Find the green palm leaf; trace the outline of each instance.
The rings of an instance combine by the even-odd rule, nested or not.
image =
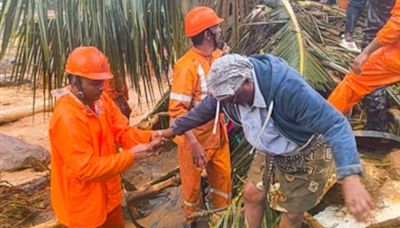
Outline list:
[[[67,54],[77,46],[86,45],[96,46],[108,56],[115,79],[113,83],[117,88],[123,87],[126,83],[125,77],[128,76],[133,86],[139,94],[145,95],[146,101],[154,100],[154,89],[159,89],[162,94],[165,89],[165,83],[169,83],[168,73],[169,67],[185,49],[182,25],[182,15],[179,11],[172,13],[181,7],[179,1],[143,0],[144,1],[128,0],[115,1],[109,0],[89,0],[85,1],[75,0],[55,0],[48,4],[46,0],[4,0],[0,14],[0,27],[2,35],[2,43],[0,51],[0,59],[4,56],[7,49],[15,41],[17,46],[16,63],[12,72],[12,79],[17,82],[25,78],[32,79],[34,90],[40,87],[48,97],[49,91],[65,84],[64,69]]]
[[[291,22],[294,28],[293,31],[295,33],[296,39],[297,49],[298,47],[297,57],[298,63],[296,68],[299,70],[300,74],[304,74],[304,58],[305,52],[303,42],[303,38],[301,34],[300,27],[295,14],[288,0],[282,0],[282,2],[290,18]]]
[[[277,7],[275,10],[275,14],[270,16],[269,20],[279,20],[286,19],[287,23],[283,26],[280,25],[280,29],[271,36],[271,42],[267,43],[263,49],[262,47],[262,52],[279,56],[286,60],[291,66],[297,69],[312,86],[316,90],[324,92],[327,92],[334,87],[334,83],[332,79],[322,63],[318,59],[314,53],[310,51],[311,47],[310,44],[316,45],[315,41],[309,33],[304,27],[310,26],[308,22],[303,20],[301,24],[299,22],[300,16],[296,14],[293,8],[298,7],[296,3],[292,1],[292,5],[286,0],[282,0],[283,7]]]

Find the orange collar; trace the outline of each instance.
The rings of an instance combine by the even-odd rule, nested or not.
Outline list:
[[[100,115],[101,109],[102,104],[101,99],[95,101],[94,105],[94,109],[93,109],[87,105],[86,105],[74,95],[71,91],[71,87],[69,84],[68,86],[58,89],[56,89],[51,92],[52,94],[56,99],[57,100],[66,95],[71,97],[77,104],[79,106],[82,108],[83,108],[84,112],[88,114],[93,114],[97,116],[97,117]]]
[[[213,56],[213,53],[210,54],[212,55],[206,55],[208,54],[203,51],[193,46],[192,46],[191,50],[197,54],[201,55],[203,57],[208,58]]]
[[[191,51],[197,54],[198,55],[199,55],[211,63],[213,60],[217,58],[222,56],[223,55],[221,50],[220,49],[216,49],[211,55],[208,55],[203,51],[193,46],[192,46],[190,50]]]
[[[191,49],[193,52],[199,55],[200,55],[205,58],[217,58],[221,56],[221,52],[223,52],[219,49],[215,49],[212,53],[213,54],[209,55],[203,51],[193,46],[192,45]]]

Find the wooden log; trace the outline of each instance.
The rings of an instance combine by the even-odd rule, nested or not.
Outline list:
[[[177,166],[177,167],[163,175],[162,176],[151,181],[150,183],[153,184],[153,185],[168,179],[176,175],[179,175],[179,166]]]
[[[159,112],[159,113],[152,115],[145,119],[139,122],[136,126],[138,128],[144,130],[149,130],[153,129],[153,128],[159,121],[162,116],[169,116],[169,113],[167,112]]]
[[[20,189],[21,189],[26,192],[33,192],[44,187],[49,185],[50,179],[50,175],[47,175],[31,181],[21,186],[15,186]]]
[[[49,185],[50,179],[50,178],[49,174],[47,174],[34,179],[33,179],[27,182],[21,183],[23,184],[13,185],[13,184],[6,180],[4,180],[0,181],[0,186],[4,186],[13,189],[13,191],[33,192],[34,192],[38,189],[41,189]]]
[[[180,177],[178,176],[174,176],[174,177],[153,185],[146,184],[146,185],[133,192],[127,192],[126,195],[127,200],[128,204],[140,198],[146,197],[155,194],[164,189],[170,187],[174,186],[178,186],[180,183]]]
[[[314,219],[312,215],[307,212],[305,212],[303,216],[303,222],[307,224],[309,227],[314,228],[324,228],[324,226],[319,223],[316,219]]]
[[[39,113],[49,111],[51,111],[53,107],[46,102],[46,104],[44,104],[36,105],[34,111],[32,105],[28,105],[12,108],[1,110],[0,111],[0,124],[2,124],[18,120],[19,119]]]

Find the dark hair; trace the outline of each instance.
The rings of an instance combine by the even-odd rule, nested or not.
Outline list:
[[[192,37],[191,36],[191,40],[194,46],[201,45],[203,43],[205,35],[205,32],[208,30],[205,30],[200,33]]]
[[[68,84],[72,84],[74,75],[70,74],[65,75],[67,76],[67,78]]]
[[[78,89],[80,91],[82,91],[82,84],[81,77],[76,75],[70,74],[67,75],[67,76],[69,84],[71,84],[75,85]]]

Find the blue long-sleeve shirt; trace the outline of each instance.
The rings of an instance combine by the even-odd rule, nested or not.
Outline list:
[[[338,178],[341,179],[349,175],[362,173],[362,170],[354,136],[350,125],[344,116],[327,103],[325,99],[309,86],[301,76],[282,59],[271,55],[258,55],[250,57],[255,71],[257,80],[267,105],[273,100],[275,105],[272,115],[274,121],[274,125],[282,135],[301,146],[305,144],[312,135],[318,135],[322,134],[326,140],[331,145],[335,161]],[[186,116],[176,119],[172,126],[175,134],[181,134],[212,119],[215,115],[217,101],[210,95],[203,99],[201,103],[191,110]],[[236,105],[227,103],[222,103],[222,110],[235,122],[240,122],[240,114]]]

